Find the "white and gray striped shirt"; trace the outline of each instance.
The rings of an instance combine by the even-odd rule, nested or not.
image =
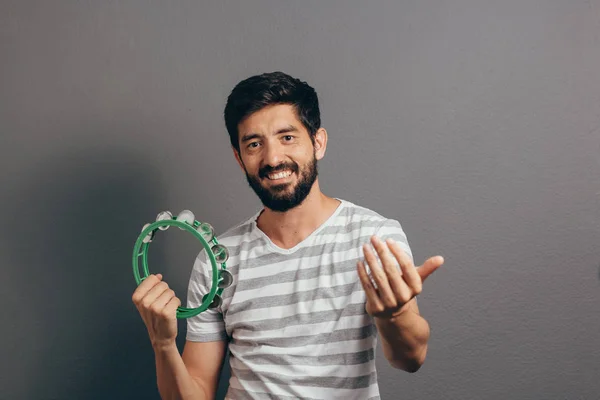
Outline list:
[[[340,204],[332,216],[302,242],[290,249],[279,248],[256,226],[258,214],[220,236],[218,240],[230,250],[227,267],[234,277],[233,284],[223,292],[222,307],[206,311],[188,320],[187,340],[198,342],[229,340],[231,375],[226,399],[247,399],[379,399],[375,361],[377,333],[373,319],[365,312],[365,296],[356,269],[356,262],[363,257],[362,246],[374,234],[384,238],[393,237],[412,258],[405,234],[397,221],[385,218],[370,210],[340,199]],[[198,307],[211,286],[211,273],[203,250],[196,260],[189,284],[188,307]]]

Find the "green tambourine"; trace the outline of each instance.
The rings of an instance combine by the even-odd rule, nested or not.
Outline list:
[[[148,267],[148,248],[158,230],[165,231],[172,225],[191,233],[202,243],[212,267],[212,284],[210,292],[203,297],[201,306],[194,308],[178,307],[176,314],[177,318],[189,318],[197,315],[209,308],[215,308],[220,306],[222,302],[221,293],[232,284],[233,278],[230,272],[226,270],[226,262],[229,256],[227,248],[218,242],[215,236],[213,227],[209,223],[196,221],[193,213],[188,210],[184,210],[175,218],[168,210],[158,214],[156,221],[145,225],[134,246],[132,262],[133,266],[133,273],[137,286],[150,275]],[[140,257],[142,261],[143,276],[140,275],[139,265]]]

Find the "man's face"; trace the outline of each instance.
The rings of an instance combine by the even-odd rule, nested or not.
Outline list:
[[[308,132],[299,119],[293,106],[285,104],[269,106],[252,114],[240,123],[238,127],[240,148],[238,159],[245,172],[249,184],[266,207],[274,211],[284,212],[301,204],[310,192],[317,178],[317,160],[315,148]]]

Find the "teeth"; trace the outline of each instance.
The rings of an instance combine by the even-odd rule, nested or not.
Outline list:
[[[272,180],[274,180],[284,178],[290,175],[291,175],[291,171],[286,171],[275,174],[272,174],[268,175],[268,178]]]

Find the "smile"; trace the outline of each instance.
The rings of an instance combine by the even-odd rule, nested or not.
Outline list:
[[[267,175],[267,178],[270,180],[277,180],[285,178],[291,175],[293,173],[289,170],[285,171],[284,171]]]

